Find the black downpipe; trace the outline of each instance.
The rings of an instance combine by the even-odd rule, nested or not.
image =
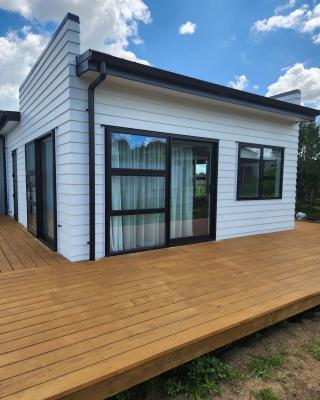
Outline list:
[[[88,88],[88,118],[89,152],[89,249],[90,261],[95,261],[95,137],[94,96],[94,92],[97,86],[106,79],[107,74],[107,70],[106,63],[102,62],[100,65],[100,74],[95,80],[91,82]]]

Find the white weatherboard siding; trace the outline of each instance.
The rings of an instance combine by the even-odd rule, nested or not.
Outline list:
[[[49,43],[20,89],[20,103],[21,121],[19,127],[7,135],[8,201],[9,214],[13,216],[12,179],[12,165],[11,152],[17,148],[18,170],[18,184],[19,222],[27,226],[26,201],[25,163],[25,144],[55,129],[56,139],[57,196],[58,222],[62,226],[58,230],[58,251],[71,260],[74,258],[72,242],[74,233],[77,229],[78,220],[73,214],[72,209],[77,200],[80,185],[72,179],[74,172],[78,170],[77,161],[78,153],[75,149],[76,136],[70,110],[71,96],[70,88],[71,76],[75,76],[76,57],[80,51],[79,23],[73,21],[68,18],[56,36]],[[86,187],[86,181],[81,184]]]
[[[96,89],[95,98],[96,200],[96,258],[105,256],[105,139],[104,126],[110,125],[135,129],[218,139],[219,145],[217,218],[217,240],[221,239],[290,229],[294,228],[294,217],[298,132],[298,125],[287,117],[229,104],[144,84],[107,76],[106,80]],[[91,78],[77,78],[75,71],[76,57],[80,52],[79,24],[68,18],[58,33],[51,41],[22,86],[20,92],[21,124],[6,136],[7,153],[8,205],[9,213],[13,216],[12,179],[12,163],[11,152],[17,148],[19,220],[25,227],[27,225],[25,167],[25,144],[44,135],[54,129],[56,137],[57,200],[58,234],[58,251],[72,261],[89,259],[89,249],[88,121],[87,108],[88,84],[97,76],[92,74]],[[238,142],[285,147],[283,198],[278,200],[236,201]]]
[[[298,129],[297,124],[273,113],[265,113],[246,108],[241,108],[215,101],[109,77],[96,90],[95,104],[96,140],[96,257],[103,257],[105,253],[105,217],[104,130],[103,126],[108,125],[161,132],[219,139],[218,193],[217,208],[217,240],[240,236],[292,229],[294,225],[294,218]],[[285,154],[283,188],[283,199],[276,200],[236,201],[238,142],[244,142],[285,147]],[[82,144],[77,143],[79,154],[87,148],[87,117],[84,111],[87,104],[87,88],[90,81],[83,78],[72,81],[72,119],[78,123],[77,127]],[[81,224],[88,221],[88,197],[83,195],[87,191],[84,184],[75,209],[79,217],[79,229],[74,244],[78,243],[78,255],[88,257],[87,238]],[[87,158],[83,153],[83,162],[79,167],[79,172],[83,177],[87,172]]]

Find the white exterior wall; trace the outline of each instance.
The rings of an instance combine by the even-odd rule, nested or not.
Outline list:
[[[105,253],[105,175],[104,126],[109,125],[167,133],[188,135],[196,137],[206,137],[219,140],[217,223],[217,239],[292,229],[294,225],[294,217],[298,132],[298,126],[294,121],[273,113],[269,113],[159,88],[109,77],[96,90],[95,106],[96,174],[96,258],[103,257]],[[76,77],[75,69],[76,57],[80,53],[79,24],[68,19],[58,34],[51,42],[22,86],[20,92],[21,124],[7,136],[7,156],[8,202],[9,213],[13,216],[12,179],[12,165],[11,152],[17,148],[18,162],[18,181],[19,221],[26,226],[25,144],[55,129],[56,138],[57,198],[58,236],[58,251],[72,261],[89,259],[89,211],[87,89],[91,79]],[[279,200],[236,201],[238,141],[285,147],[283,198]]]
[[[78,170],[77,161],[78,154],[73,154],[76,140],[76,136],[70,110],[71,96],[70,85],[71,77],[75,75],[76,56],[80,53],[79,23],[67,18],[56,37],[51,40],[34,67],[21,87],[19,96],[20,102],[21,121],[18,127],[6,136],[7,154],[8,204],[9,215],[13,215],[12,178],[12,163],[11,152],[17,148],[18,170],[18,192],[19,222],[25,226],[27,225],[26,199],[25,144],[55,129],[56,135],[57,202],[58,222],[62,226],[58,230],[58,251],[69,259],[73,260],[73,250],[72,241],[77,222],[72,214],[71,210],[79,192],[79,184],[72,179],[75,170]],[[81,163],[87,160],[81,159]],[[85,182],[80,186],[86,186]]]
[[[198,97],[109,77],[96,90],[95,106],[96,138],[96,258],[103,257],[105,253],[105,217],[104,130],[103,126],[107,125],[208,138],[219,140],[218,189],[217,212],[217,240],[240,236],[293,229],[295,200],[298,127],[297,123],[272,113],[261,112],[246,108],[241,108]],[[283,187],[283,197],[279,200],[236,201],[238,142],[280,146],[285,148]],[[73,98],[77,98],[72,104],[73,119],[78,120],[79,137],[83,140],[79,149],[87,149],[87,124],[86,115],[83,111],[86,107],[87,86],[90,81],[83,78],[73,80]],[[86,231],[80,223],[88,220],[88,197],[84,196],[78,199],[77,210],[80,225],[77,233],[79,246],[78,253],[80,257],[84,252],[88,258],[87,236],[82,237]],[[87,172],[87,163],[81,165],[81,171]]]

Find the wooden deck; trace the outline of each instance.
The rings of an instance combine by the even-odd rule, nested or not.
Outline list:
[[[94,263],[80,263],[33,268],[0,274],[0,398],[8,400],[36,400],[53,399],[76,400],[95,400],[102,399],[198,356],[283,319],[320,304],[320,225],[300,223],[295,231],[178,247],[103,259]]]
[[[32,268],[58,264],[68,262],[65,258],[50,250],[20,225],[10,218],[0,216],[0,272],[8,272],[28,268]]]

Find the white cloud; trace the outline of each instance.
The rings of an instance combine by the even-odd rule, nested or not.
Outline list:
[[[0,37],[0,68],[1,72],[0,77],[0,109],[5,109],[14,110],[18,108],[18,90],[19,86],[29,71],[31,67],[45,46],[48,40],[48,38],[45,33],[33,33],[30,27],[25,26],[20,31],[10,31],[4,36]]]
[[[286,15],[275,15],[271,17],[256,21],[251,29],[256,32],[267,32],[274,31],[280,29],[290,29],[298,31],[298,32],[310,34],[312,41],[316,44],[320,44],[320,39],[317,30],[320,29],[320,3],[316,3],[312,9],[307,5],[305,4],[293,11]]]
[[[179,33],[182,35],[190,35],[195,33],[195,31],[197,28],[196,24],[189,21],[185,22],[187,23],[182,24],[179,28]]]
[[[0,0],[0,9],[18,13],[29,21],[33,27],[40,27],[49,21],[59,23],[68,11],[80,16],[81,26],[81,45],[83,51],[90,48],[110,53],[116,56],[143,63],[148,64],[147,60],[139,59],[133,51],[128,50],[131,41],[135,44],[141,44],[142,41],[138,34],[139,23],[151,23],[151,14],[143,0],[91,0],[90,4],[85,0]],[[17,98],[16,89],[21,83],[42,50],[50,35],[46,32],[34,33],[29,26],[17,32],[10,32],[0,38],[0,94],[5,94],[0,99],[0,108],[5,108],[6,105],[17,108]]]
[[[297,0],[289,0],[288,2],[275,8],[275,14],[279,14],[291,8],[295,7]]]
[[[292,66],[285,69],[284,74],[279,77],[277,81],[272,84],[268,86],[267,96],[270,96],[295,89],[300,89],[302,96],[302,101],[305,105],[313,107],[320,108],[320,68],[315,67],[311,68],[307,68],[301,63],[297,63]]]
[[[315,35],[312,37],[314,43],[316,44],[320,44],[320,33]]]
[[[245,75],[243,74],[238,76],[236,75],[234,76],[234,80],[229,81],[228,85],[235,89],[242,90],[244,90],[248,85],[249,81]]]
[[[259,85],[253,85],[253,87],[256,91],[257,90],[259,89]]]

